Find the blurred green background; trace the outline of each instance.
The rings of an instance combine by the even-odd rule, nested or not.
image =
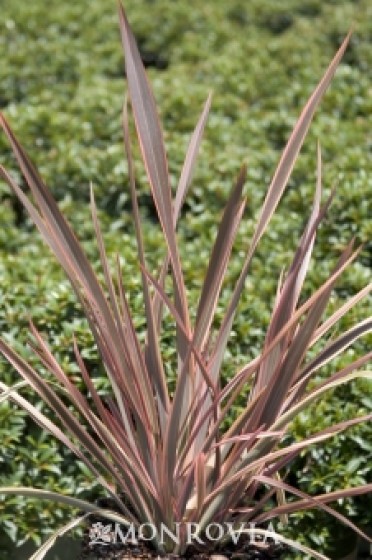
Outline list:
[[[281,269],[288,266],[311,206],[315,180],[316,140],[320,139],[323,151],[325,197],[337,182],[337,195],[316,242],[313,262],[305,288],[306,296],[327,277],[341,250],[352,236],[366,244],[359,259],[343,276],[332,296],[329,313],[366,284],[371,275],[371,117],[372,5],[369,0],[342,1],[328,0],[228,0],[126,0],[125,5],[153,86],[163,123],[173,187],[179,175],[188,141],[208,92],[213,90],[213,104],[194,180],[178,230],[191,305],[194,310],[217,223],[240,164],[248,163],[248,204],[219,308],[221,315],[241,266],[266,189],[295,120],[351,24],[355,29],[348,51],[317,114],[279,208],[252,264],[226,358],[225,377],[260,351]],[[46,1],[0,0],[0,106],[64,210],[94,263],[98,259],[88,205],[89,183],[93,183],[109,254],[120,253],[125,275],[124,280],[139,331],[144,322],[121,130],[121,110],[126,89],[115,2],[106,0]],[[29,314],[48,337],[51,347],[67,372],[79,382],[70,340],[75,332],[89,367],[103,393],[107,390],[91,335],[62,272],[6,185],[0,182],[0,327],[2,336],[27,358],[34,359],[27,347]],[[63,447],[42,432],[16,407],[8,403],[0,405],[0,486],[15,484],[40,486],[93,500],[100,494],[95,480]],[[372,481],[372,428],[366,425],[357,427],[304,454],[293,465],[289,480],[305,491],[317,493]],[[72,514],[55,504],[0,498],[0,558],[10,558],[6,547],[32,538],[36,543]],[[298,438],[335,422],[372,409],[371,384],[361,382],[338,390],[295,421],[291,437]],[[324,514],[312,511],[293,516],[286,534],[325,551],[339,530]],[[165,252],[143,169],[138,161],[137,174],[150,264],[155,267]],[[365,497],[337,504],[338,509],[362,526],[372,526],[372,499]],[[321,372],[323,376],[361,355],[372,342],[366,337]],[[340,332],[372,312],[371,298],[346,315],[335,332]],[[5,138],[0,136],[1,160],[21,181]],[[1,379],[10,384],[19,378],[2,359],[0,366]],[[171,384],[173,349],[164,338],[164,350]]]

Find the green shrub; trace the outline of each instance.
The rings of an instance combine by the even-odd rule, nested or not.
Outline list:
[[[326,185],[338,180],[338,197],[331,211],[331,219],[323,226],[315,253],[316,262],[323,261],[310,280],[317,286],[331,268],[331,261],[352,232],[358,232],[358,240],[367,241],[372,231],[367,208],[372,185],[370,161],[366,147],[370,112],[369,81],[364,69],[370,67],[371,57],[368,38],[371,31],[368,2],[289,2],[287,7],[279,9],[274,1],[236,2],[212,1],[190,10],[189,3],[175,2],[171,9],[168,2],[127,2],[142,49],[165,59],[169,69],[149,69],[166,125],[172,177],[178,175],[181,164],[179,154],[194,123],[200,105],[210,87],[216,91],[207,137],[189,201],[191,211],[182,225],[181,235],[195,236],[194,251],[186,257],[186,270],[197,288],[201,278],[200,255],[210,247],[212,236],[210,228],[225,199],[231,178],[249,148],[248,180],[250,184],[248,214],[235,253],[242,251],[264,193],[262,185],[266,184],[298,109],[314,85],[313,76],[318,73],[353,19],[356,23],[355,38],[331,92],[326,96],[323,114],[318,116],[290,183],[285,203],[291,214],[279,211],[273,230],[261,246],[254,272],[262,290],[262,302],[252,305],[252,287],[249,283],[237,317],[233,342],[230,348],[232,370],[248,353],[257,354],[269,313],[267,298],[282,266],[287,264],[301,225],[297,217],[304,214],[312,185],[308,170],[313,168],[315,137],[321,135],[326,167]],[[5,0],[2,7],[6,30],[0,39],[0,100],[58,199],[69,195],[83,204],[72,204],[68,197],[63,203],[67,215],[78,227],[89,253],[96,254],[89,240],[89,216],[84,208],[90,179],[98,187],[97,200],[116,221],[107,235],[109,253],[125,246],[125,259],[129,272],[135,268],[134,246],[130,244],[131,224],[127,215],[128,201],[122,185],[124,174],[119,120],[122,98],[122,65],[115,14],[103,2],[51,3],[50,11],[39,1],[20,6],[18,0]],[[1,211],[1,294],[0,325],[18,345],[27,339],[27,316],[30,310],[41,326],[49,331],[51,347],[70,368],[70,320],[76,321],[79,312],[60,273],[2,184],[0,194],[6,202]],[[348,276],[346,292],[335,293],[334,305],[361,287],[369,272],[368,245]],[[370,435],[370,428],[357,428],[342,446],[337,440],[329,447],[331,455],[338,455],[341,448],[348,458],[362,448]],[[33,463],[18,450],[30,443],[41,458],[42,446],[37,436],[32,444],[16,429],[18,444],[4,460],[16,466],[23,461],[28,471]],[[346,399],[356,410],[367,409],[361,393],[332,396],[327,403],[328,409],[344,408]],[[88,357],[95,368],[97,356],[84,324],[74,324],[82,344],[92,344]],[[322,462],[309,461],[309,476],[322,480]],[[368,509],[363,503],[349,514],[364,520],[368,517]],[[366,308],[357,310],[343,323],[343,328],[365,315]],[[134,297],[131,302],[135,313],[141,311],[142,299]],[[318,426],[313,417],[306,420],[310,432]],[[245,342],[248,333],[258,343],[248,348]],[[272,248],[279,242],[284,250],[276,257]],[[231,281],[236,277],[238,264],[231,264]],[[71,489],[78,478],[73,472],[67,484]],[[146,203],[143,173],[139,188]],[[133,274],[133,285],[127,290],[134,293],[138,275]],[[1,363],[1,370],[11,379],[9,367]],[[56,454],[56,465],[64,460],[61,449]],[[367,338],[357,349],[363,351],[371,342]],[[15,430],[14,426],[7,427],[7,411],[1,428]],[[188,29],[181,41],[180,23]],[[149,202],[147,211],[151,228],[152,209]],[[301,433],[302,425],[294,425],[294,435]],[[186,101],[194,106],[186,115]],[[109,221],[102,215],[102,230]],[[115,241],[120,231],[126,240]],[[26,422],[20,412],[19,427]],[[17,477],[18,466],[9,476]],[[338,483],[336,472],[331,485]],[[352,437],[359,439],[355,449]],[[23,518],[27,527],[27,510]]]

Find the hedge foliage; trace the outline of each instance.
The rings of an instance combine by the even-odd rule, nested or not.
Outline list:
[[[173,185],[179,174],[188,139],[208,92],[213,89],[214,100],[198,167],[178,233],[188,244],[182,260],[190,288],[188,297],[196,303],[209,252],[227,193],[242,162],[248,161],[248,206],[230,269],[230,283],[224,288],[221,310],[226,303],[248,243],[256,215],[277,160],[299,111],[349,27],[354,24],[355,32],[343,62],[313,124],[283,200],[253,264],[227,356],[226,376],[245,360],[259,352],[281,268],[287,266],[310,207],[314,185],[316,138],[320,138],[323,150],[325,195],[337,181],[337,196],[319,236],[308,282],[309,293],[330,271],[340,250],[353,235],[366,244],[358,262],[345,274],[334,293],[329,312],[338,307],[346,297],[361,288],[370,278],[372,173],[370,120],[372,105],[370,74],[371,63],[372,7],[368,0],[283,0],[203,0],[126,0],[125,4],[152,82],[164,125]],[[115,2],[95,0],[49,0],[47,9],[44,1],[2,0],[0,47],[0,105],[64,209],[94,262],[98,259],[88,207],[89,183],[94,185],[109,254],[119,253],[125,273],[125,284],[141,330],[142,310],[120,121],[125,85]],[[71,346],[72,332],[77,335],[83,354],[103,393],[107,388],[101,374],[93,341],[65,278],[5,185],[0,183],[0,330],[19,349],[28,340],[28,315],[48,334],[49,344],[69,374],[76,375]],[[94,499],[99,494],[94,480],[68,452],[46,437],[13,404],[0,405],[0,483],[42,486]],[[299,458],[289,476],[306,491],[320,491],[371,481],[371,426],[360,426]],[[19,499],[0,501],[1,532],[16,542],[42,537],[70,513],[55,505]],[[298,418],[293,427],[293,438],[319,429],[328,423],[372,409],[371,385],[360,383],[339,390]],[[335,528],[314,512],[307,512],[292,519],[290,534],[319,547],[328,545]],[[150,261],[156,266],[164,251],[142,167],[136,166]],[[365,498],[337,506],[360,523],[372,524],[372,500]],[[371,313],[371,299],[341,321],[342,329]],[[367,337],[336,362],[339,367],[371,343]],[[2,361],[0,365],[1,378],[8,383],[17,380],[13,371]],[[3,136],[0,145],[2,163],[15,168]],[[169,354],[169,377],[172,381],[172,349],[164,339],[164,352]]]

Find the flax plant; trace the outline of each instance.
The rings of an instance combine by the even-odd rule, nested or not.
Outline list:
[[[302,509],[320,507],[368,539],[357,526],[327,505],[339,499],[372,491],[372,485],[344,489],[313,497],[286,483],[280,475],[296,456],[313,444],[326,445],[328,439],[356,423],[371,420],[372,414],[341,422],[289,445],[284,438],[294,417],[333,388],[358,378],[372,379],[372,372],[365,370],[371,351],[315,385],[308,383],[320,369],[372,328],[372,319],[366,319],[324,344],[315,356],[308,358],[308,352],[350,310],[370,292],[372,285],[367,285],[324,320],[324,313],[333,289],[345,269],[356,259],[362,248],[355,248],[353,240],[345,247],[328,279],[307,299],[300,298],[318,228],[335,193],[322,204],[322,167],[320,146],[317,152],[317,177],[311,213],[288,270],[279,279],[273,310],[261,352],[223,385],[220,372],[238,304],[257,247],[281,199],[317,107],[327,89],[347,47],[350,34],[344,40],[301,113],[282,154],[270,184],[237,281],[219,326],[215,327],[216,310],[234,242],[246,203],[243,193],[246,171],[243,165],[230,194],[214,243],[193,322],[191,317],[176,230],[181,211],[191,180],[212,99],[207,99],[187,149],[175,196],[172,192],[161,125],[136,42],[121,4],[119,14],[129,98],[123,109],[123,129],[146,322],[146,341],[139,339],[129,307],[119,259],[115,271],[110,270],[91,188],[91,211],[104,279],[101,284],[69,224],[3,115],[0,122],[32,197],[28,195],[2,165],[0,174],[19,199],[67,275],[89,323],[113,393],[109,406],[100,397],[74,337],[72,347],[87,392],[81,392],[56,360],[35,324],[30,322],[31,347],[53,379],[53,384],[0,338],[0,351],[24,380],[10,387],[1,382],[0,402],[8,398],[24,409],[37,423],[67,446],[97,477],[105,493],[117,504],[111,511],[71,496],[62,496],[44,489],[18,487],[2,488],[0,493],[59,501],[85,512],[52,535],[32,558],[42,558],[58,537],[94,513],[124,525],[150,523],[159,528],[162,523],[172,531],[177,523],[196,523],[201,536],[210,523],[263,523],[263,534],[268,521]],[[160,272],[149,271],[138,203],[129,122],[132,117],[148,182],[167,249]],[[178,372],[173,395],[169,389],[160,342],[165,310],[174,322]],[[31,387],[54,412],[53,421],[20,394],[24,386]],[[250,391],[244,409],[225,431],[221,428],[238,397],[249,387]],[[183,555],[188,545],[183,537],[179,543],[153,541],[152,546],[162,555],[170,552]],[[325,556],[280,536],[281,540],[320,559]],[[167,278],[171,278],[172,293],[165,289]]]

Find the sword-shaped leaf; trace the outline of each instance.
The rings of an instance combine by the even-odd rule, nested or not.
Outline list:
[[[342,58],[352,33],[349,32],[313,93],[304,107],[287,143],[275,172],[267,193],[250,247],[240,275],[229,304],[215,344],[213,370],[219,370],[235,315],[236,310],[254,252],[261,238],[264,233],[284,191],[311,122],[315,112],[323,96],[330,84],[334,74]]]

